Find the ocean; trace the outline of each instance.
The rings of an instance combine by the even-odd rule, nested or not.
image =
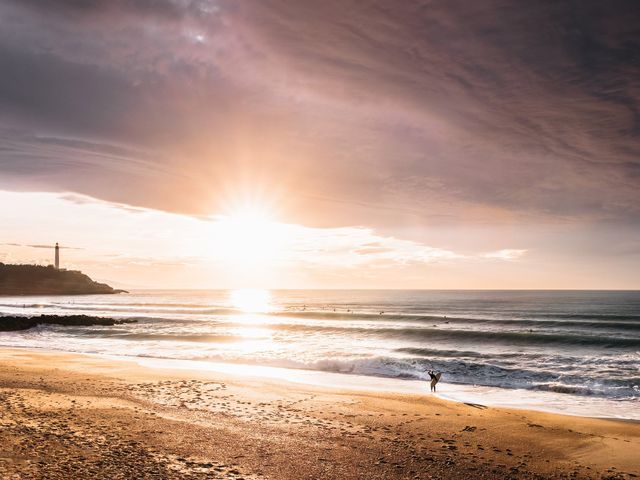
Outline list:
[[[241,366],[245,372],[290,369],[283,372],[305,371],[305,381],[339,380],[342,384],[429,394],[427,369],[443,372],[438,395],[452,400],[554,411],[572,414],[640,420],[640,291],[511,291],[280,290],[237,290],[233,291],[140,291],[119,295],[0,297],[0,315],[83,314],[138,320],[134,323],[111,326],[76,327],[44,326],[21,332],[0,332],[1,346],[38,348],[152,360],[179,361],[181,368],[205,368],[216,365]]]

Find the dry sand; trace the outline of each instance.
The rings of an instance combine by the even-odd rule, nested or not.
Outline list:
[[[484,478],[634,478],[640,475],[640,423],[584,418],[447,402],[428,395],[350,392],[272,380],[206,372],[177,371],[141,367],[132,362],[78,355],[0,348],[0,478],[103,479],[198,479],[202,478],[255,479],[364,479],[424,478],[461,479]]]

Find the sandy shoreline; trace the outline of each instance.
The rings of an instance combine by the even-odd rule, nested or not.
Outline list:
[[[131,362],[73,354],[2,348],[0,358],[0,478],[277,478],[626,478],[639,477],[640,423],[577,417],[449,402],[432,396],[332,389],[268,378],[237,376],[219,372],[199,372],[144,367]]]

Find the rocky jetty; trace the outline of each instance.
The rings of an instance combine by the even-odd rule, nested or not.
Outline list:
[[[107,326],[129,323],[135,323],[137,320],[129,319],[118,319],[99,317],[84,315],[46,315],[28,317],[24,316],[0,316],[0,331],[17,331],[30,329],[38,325],[86,326],[92,326],[96,325]]]

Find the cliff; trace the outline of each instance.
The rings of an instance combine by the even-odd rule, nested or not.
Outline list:
[[[122,290],[115,289],[106,284],[93,281],[91,278],[79,271],[63,270],[58,270],[51,266],[0,264],[0,295],[68,295],[91,294],[112,294],[126,292]]]

